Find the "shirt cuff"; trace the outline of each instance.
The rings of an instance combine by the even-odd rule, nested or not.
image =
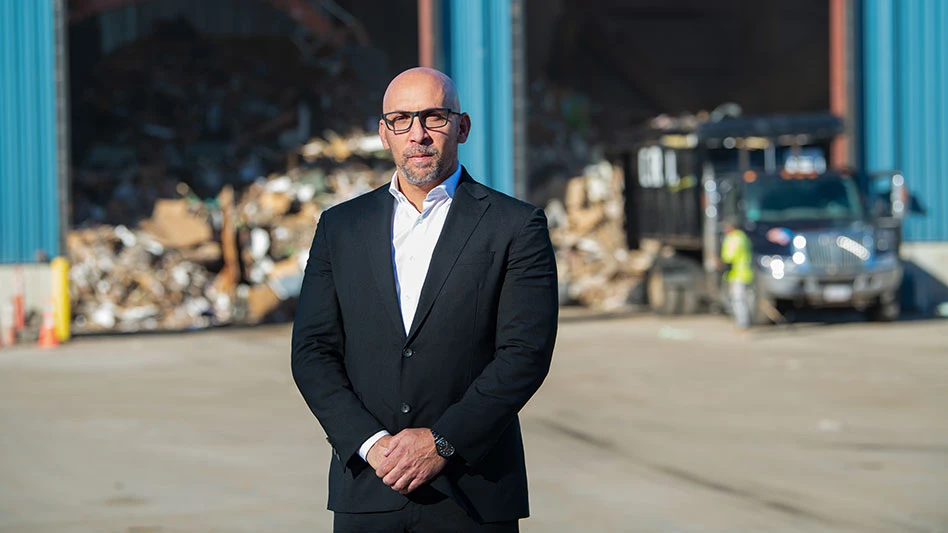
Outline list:
[[[365,441],[359,449],[358,452],[360,456],[363,460],[367,461],[367,455],[370,450],[375,443],[383,437],[391,434],[386,430],[381,430],[375,434]]]

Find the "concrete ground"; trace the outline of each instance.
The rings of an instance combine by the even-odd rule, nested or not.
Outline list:
[[[948,528],[948,321],[904,322],[888,326],[859,323],[770,328],[740,339],[720,316],[667,320],[649,316],[596,319],[565,311],[552,373],[522,415],[531,485],[532,517],[521,524],[524,532],[937,532]],[[0,350],[0,533],[329,532],[332,517],[325,509],[329,449],[321,431],[296,391],[289,372],[289,326],[275,326],[186,334],[85,338],[51,351],[21,348]]]

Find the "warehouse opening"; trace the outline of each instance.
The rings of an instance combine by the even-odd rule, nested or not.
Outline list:
[[[184,329],[222,323],[288,319],[319,209],[368,189],[389,178],[393,165],[377,139],[378,107],[388,79],[417,62],[417,3],[413,0],[375,2],[316,0],[70,0],[69,63],[71,107],[71,232],[67,244],[72,260],[76,331],[159,329]]]

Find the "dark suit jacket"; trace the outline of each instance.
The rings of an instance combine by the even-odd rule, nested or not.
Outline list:
[[[320,218],[307,265],[293,331],[292,372],[303,397],[326,432],[333,451],[329,477],[329,509],[342,512],[372,512],[399,509],[409,500],[383,484],[357,453],[364,441],[383,428],[394,434],[405,428],[430,427],[454,445],[459,456],[424,491],[436,491],[455,500],[480,522],[510,520],[528,516],[527,482],[518,412],[538,388],[548,372],[556,333],[558,307],[556,265],[543,211],[475,182],[464,170],[432,258],[409,334],[405,333],[395,286],[392,243],[393,200],[387,185],[325,211]]]

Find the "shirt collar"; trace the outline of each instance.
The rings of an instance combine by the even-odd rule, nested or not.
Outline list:
[[[430,191],[426,197],[426,201],[435,199],[441,197],[453,198],[460,180],[462,168],[459,162],[456,169],[447,179]],[[390,185],[389,190],[393,197],[400,201],[407,201],[407,199],[398,187],[397,170],[393,175]]]

